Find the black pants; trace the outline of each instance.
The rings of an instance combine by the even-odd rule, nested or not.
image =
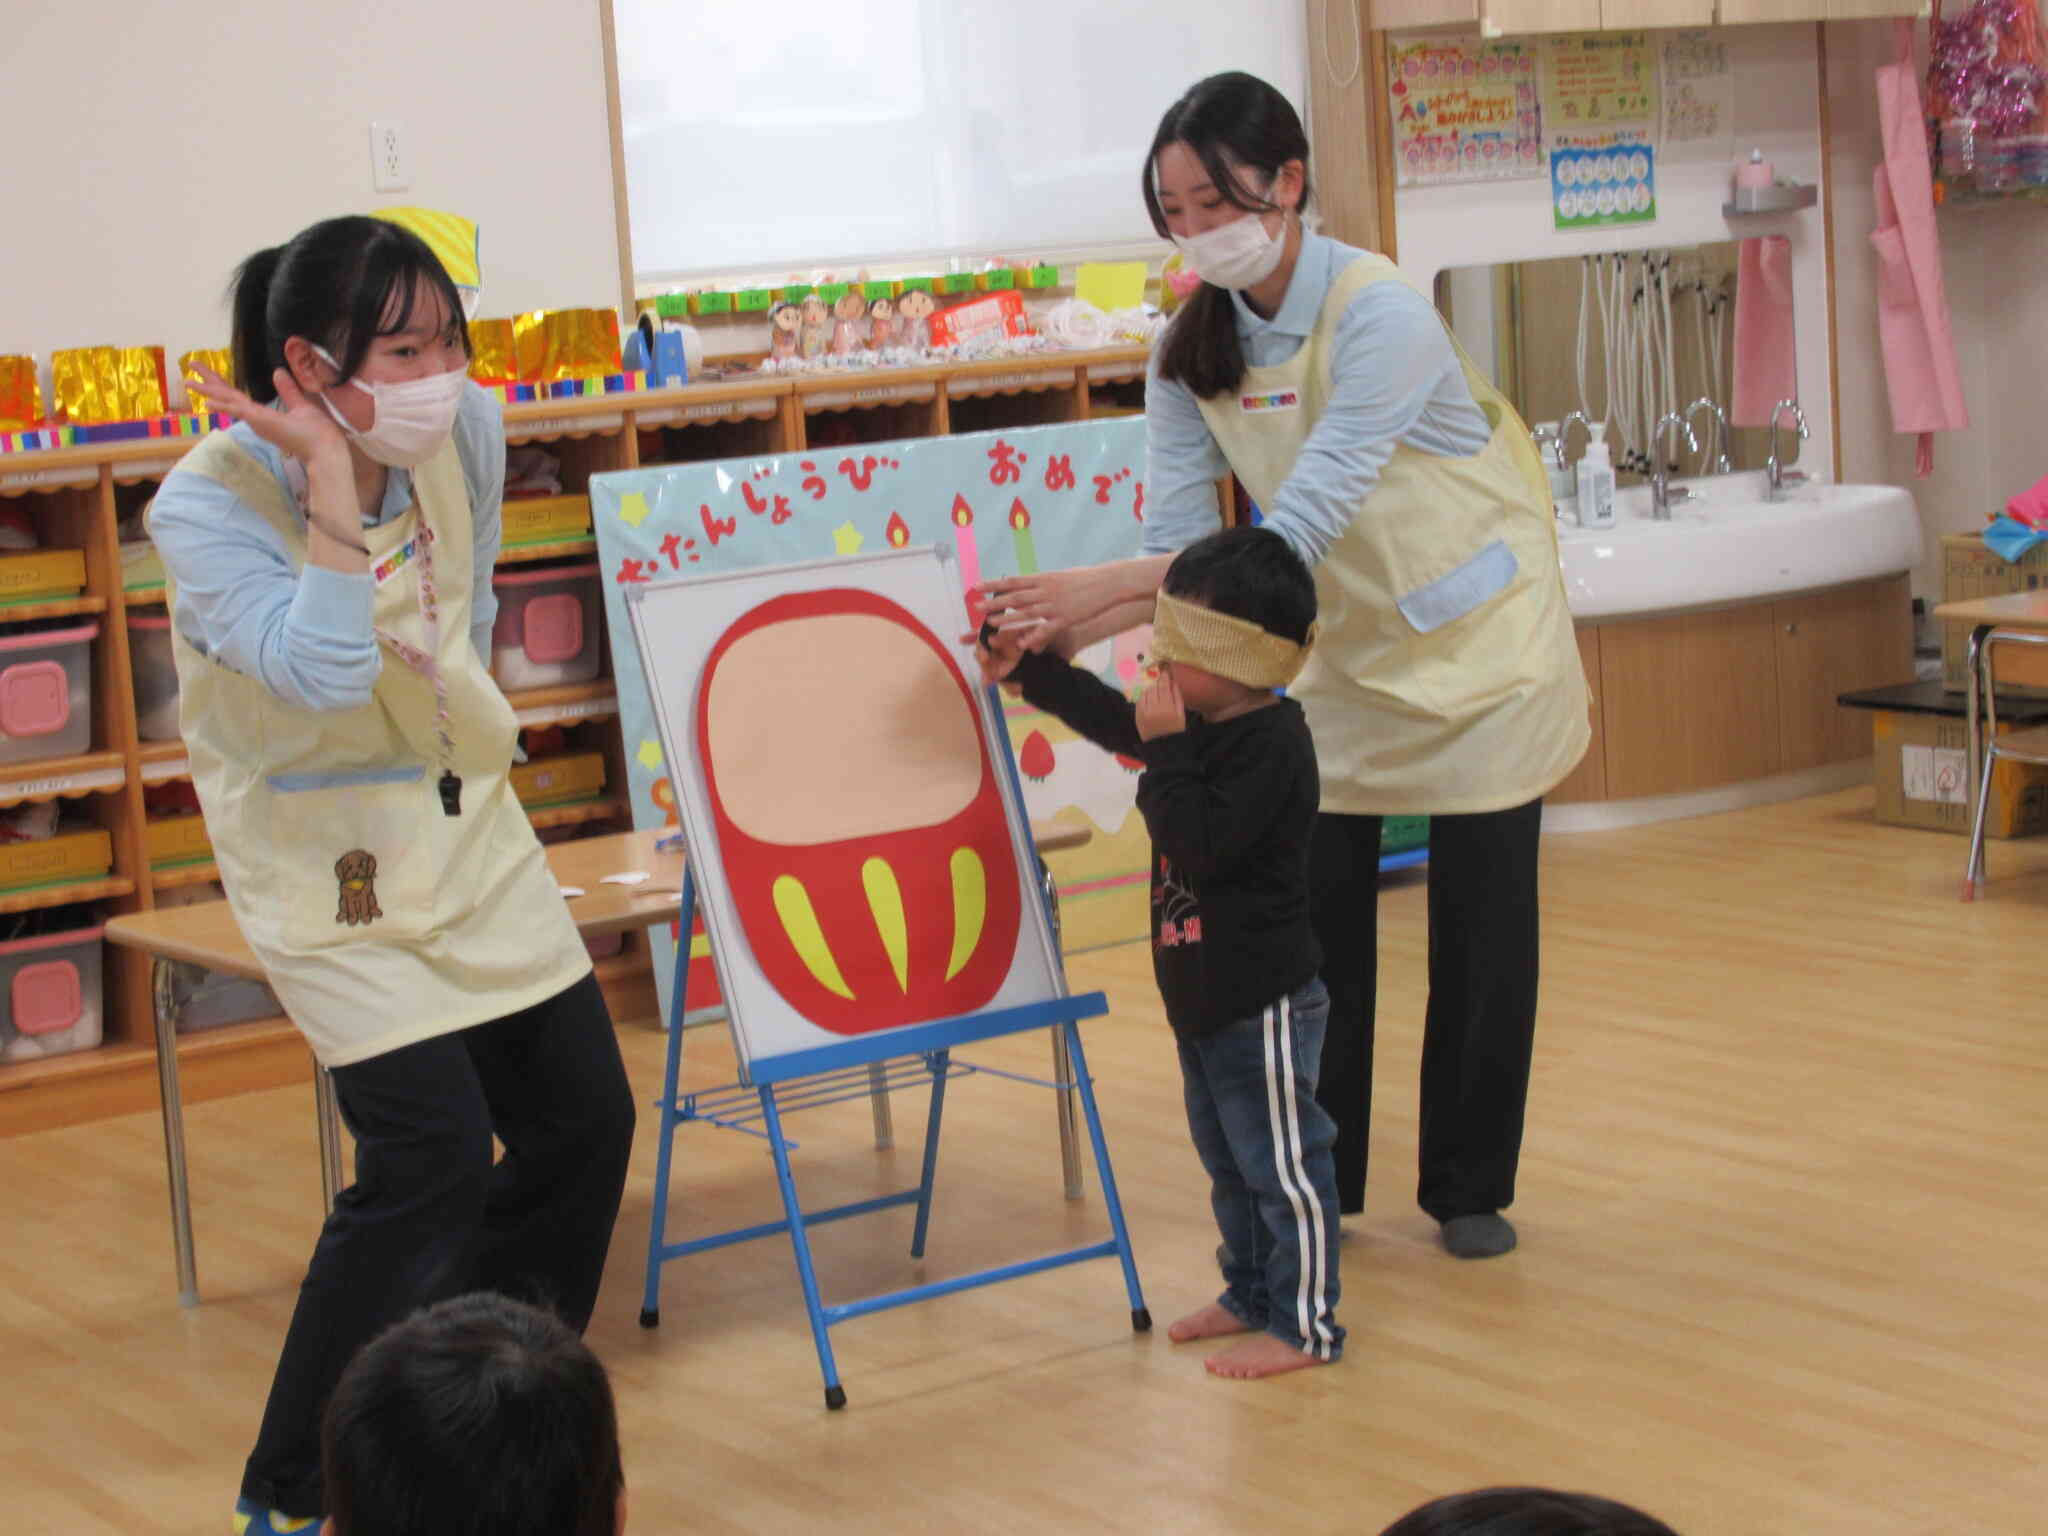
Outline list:
[[[296,1518],[324,1514],[318,1430],[327,1399],[354,1353],[377,1333],[424,1305],[474,1290],[493,1290],[549,1307],[580,1331],[592,1313],[623,1189],[636,1114],[615,1034],[595,976],[588,976],[556,997],[503,1019],[418,1043],[332,1072],[340,1111],[356,1140],[356,1181],[341,1192],[316,1245],[280,1358],[256,1445],[245,1467],[242,1495]],[[506,1149],[493,1165],[493,1133]]]
[[[1507,1208],[1514,1196],[1535,1025],[1539,953],[1537,862],[1541,799],[1502,812],[1431,817],[1428,871],[1429,991],[1421,1069],[1418,1203],[1437,1221]],[[1331,998],[1317,1097],[1339,1126],[1335,1155],[1340,1210],[1350,1215],[1364,1209],[1376,999],[1378,876],[1381,817],[1324,813],[1317,818],[1311,862],[1313,920],[1324,955],[1323,977]]]

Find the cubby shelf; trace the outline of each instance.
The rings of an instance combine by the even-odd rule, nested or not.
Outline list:
[[[1147,353],[1138,346],[907,369],[757,376],[630,393],[504,405],[508,443],[541,443],[560,459],[564,493],[585,494],[592,476],[617,469],[801,451],[818,437],[880,441],[1077,420],[1133,409],[1141,396]],[[93,658],[94,740],[113,748],[72,757],[0,766],[0,803],[80,797],[113,838],[115,871],[106,879],[0,896],[0,913],[78,901],[100,902],[109,914],[153,907],[159,896],[216,878],[211,862],[147,867],[145,788],[191,776],[183,743],[137,739],[127,624],[103,622]],[[88,584],[77,598],[0,609],[0,624],[163,606],[162,585],[125,590],[117,523],[141,504],[137,487],[162,477],[197,439],[141,441],[0,455],[0,497],[27,498],[50,543],[84,549]],[[109,949],[105,957],[105,1044],[73,1055],[0,1066],[0,1136],[147,1107],[155,1093],[150,965],[136,953]],[[629,818],[627,757],[618,733],[615,683],[605,675],[591,682],[508,694],[521,727],[584,726],[606,755],[606,790],[598,799],[533,809],[529,819],[541,830],[623,825]],[[298,1080],[308,1060],[289,1021],[274,1018],[179,1037],[188,1100]],[[649,945],[632,941],[594,967],[622,1019],[652,1006]],[[502,565],[594,557],[596,540],[589,536],[505,549]]]

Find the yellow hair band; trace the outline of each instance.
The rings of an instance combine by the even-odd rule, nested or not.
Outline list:
[[[1153,654],[1156,660],[1186,663],[1252,688],[1267,689],[1287,686],[1298,675],[1315,640],[1318,626],[1311,624],[1306,643],[1296,643],[1253,623],[1162,592],[1157,596],[1153,624]]]

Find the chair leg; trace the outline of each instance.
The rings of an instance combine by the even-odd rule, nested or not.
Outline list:
[[[829,1325],[825,1319],[803,1215],[798,1200],[776,1100],[775,1084],[762,1084],[758,1091],[772,1152],[805,1303],[825,1385],[825,1402],[829,1410],[843,1408],[846,1398],[829,1341]]]
[[[1977,793],[1961,899],[1967,903],[1981,893],[1984,882],[1984,842],[1988,803],[1996,757],[1995,748],[1979,767]]]
[[[924,1254],[930,1213],[950,1052],[940,1049],[927,1058],[933,1078],[911,1255],[920,1259]]]

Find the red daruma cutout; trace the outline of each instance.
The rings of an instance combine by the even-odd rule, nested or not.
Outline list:
[[[837,589],[780,596],[753,609],[722,634],[707,659],[693,727],[733,903],[766,981],[805,1019],[836,1034],[854,1035],[973,1012],[990,1002],[1010,970],[1020,926],[1019,875],[994,765],[982,739],[971,688],[951,654],[908,610],[870,591]]]

